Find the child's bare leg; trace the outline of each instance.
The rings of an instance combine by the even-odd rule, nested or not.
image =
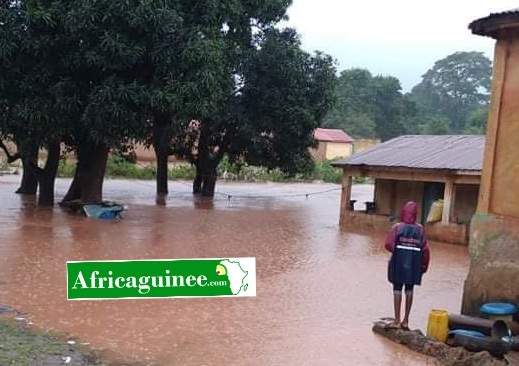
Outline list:
[[[413,290],[411,289],[406,289],[405,293],[406,297],[405,306],[405,313],[404,318],[401,324],[403,328],[407,328],[409,323],[409,318],[412,306],[413,300]]]
[[[399,327],[401,321],[400,316],[402,297],[402,292],[396,290],[393,292],[394,296],[394,324]]]

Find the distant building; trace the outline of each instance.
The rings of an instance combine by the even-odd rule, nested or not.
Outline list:
[[[332,164],[343,169],[343,190],[341,198],[340,225],[347,227],[365,227],[386,230],[399,218],[402,205],[409,200],[417,201],[419,208],[418,221],[424,224],[429,238],[453,243],[468,244],[468,226],[477,206],[485,141],[485,136],[464,135],[443,136],[419,135],[398,137],[380,144],[370,149]],[[351,199],[352,177],[368,177],[375,180],[374,202],[367,202],[365,211],[354,211]],[[431,224],[425,223],[432,204],[439,199],[444,200],[441,221]]]
[[[347,133],[340,129],[331,129],[317,128],[314,132],[314,138],[318,141],[319,145],[316,149],[311,149],[311,153],[315,160],[320,161],[327,160],[331,160],[348,157],[353,154],[353,145],[354,141]]]

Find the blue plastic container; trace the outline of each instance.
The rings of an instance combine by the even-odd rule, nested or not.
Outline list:
[[[478,331],[462,329],[457,329],[449,331],[449,336],[453,336],[457,334],[462,335],[475,337],[484,338],[487,336],[483,333]]]
[[[481,313],[490,319],[495,320],[512,320],[514,314],[517,313],[518,309],[516,305],[509,303],[487,303],[482,305],[480,309]]]

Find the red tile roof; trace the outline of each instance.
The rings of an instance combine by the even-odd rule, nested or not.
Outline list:
[[[319,141],[330,142],[335,142],[350,143],[354,141],[347,133],[340,129],[331,129],[317,128],[314,133],[314,138]]]

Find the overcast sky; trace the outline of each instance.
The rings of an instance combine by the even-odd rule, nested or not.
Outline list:
[[[499,12],[519,7],[517,0],[439,0],[432,1],[414,0],[293,0],[293,4],[289,10],[290,19],[288,25],[296,28],[302,36],[303,47],[309,51],[320,50],[333,56],[338,62],[339,70],[355,67],[365,68],[376,74],[396,76],[401,82],[404,91],[408,91],[421,80],[421,76],[438,60],[457,51],[481,51],[492,60],[494,43],[492,39],[471,34],[468,25],[471,21],[488,15],[493,12]]]

